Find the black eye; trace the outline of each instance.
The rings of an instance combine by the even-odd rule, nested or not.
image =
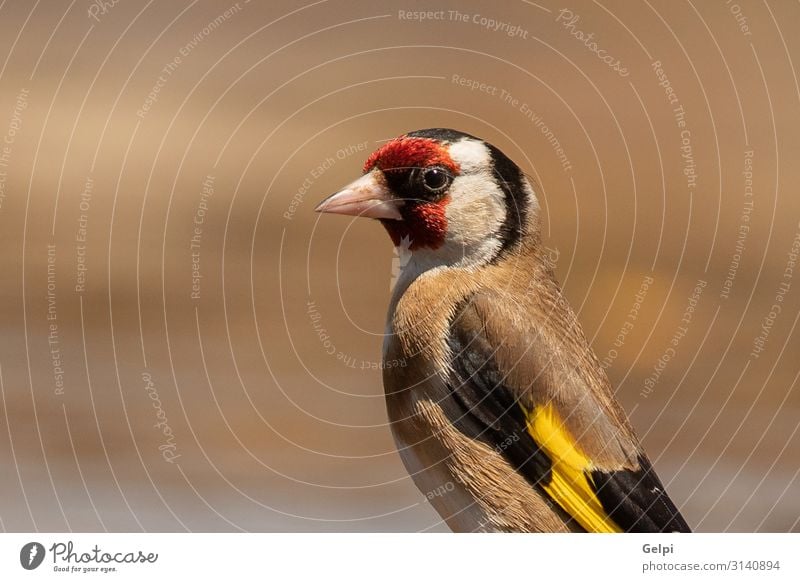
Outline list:
[[[438,167],[433,167],[423,170],[421,175],[422,183],[426,190],[432,193],[437,194],[442,192],[449,186],[452,179],[449,173],[442,168]]]

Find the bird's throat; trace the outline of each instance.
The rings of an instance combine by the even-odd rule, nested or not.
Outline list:
[[[412,251],[420,249],[437,249],[444,244],[447,231],[447,220],[445,208],[450,199],[448,195],[439,201],[419,204],[404,207],[401,211],[404,220],[381,220],[396,247],[406,248]]]

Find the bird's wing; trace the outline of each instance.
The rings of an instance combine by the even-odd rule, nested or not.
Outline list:
[[[486,441],[535,487],[546,495],[588,532],[630,532],[689,531],[688,526],[669,497],[609,392],[593,393],[583,370],[574,370],[586,365],[567,343],[525,327],[515,315],[496,307],[496,298],[476,294],[460,305],[451,321],[447,342],[449,357],[448,386],[461,415],[453,424],[479,428],[476,437]]]

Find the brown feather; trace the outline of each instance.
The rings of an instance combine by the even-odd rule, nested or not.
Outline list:
[[[450,268],[429,270],[415,279],[400,297],[389,319],[392,334],[385,352],[386,361],[405,361],[405,367],[385,367],[384,378],[390,420],[406,463],[423,493],[428,494],[439,484],[453,483],[458,489],[430,499],[448,523],[456,530],[473,529],[478,514],[486,525],[482,529],[509,531],[567,531],[576,527],[567,515],[513,469],[501,453],[456,429],[448,412],[449,394],[445,383],[449,373],[447,337],[457,306],[470,299],[470,308],[463,311],[458,325],[483,326],[483,332],[497,350],[493,357],[501,372],[507,375],[505,383],[528,408],[551,400],[579,445],[599,469],[639,468],[635,457],[641,453],[637,440],[581,328],[541,254],[537,237],[529,237],[528,241],[496,263],[476,268]]]

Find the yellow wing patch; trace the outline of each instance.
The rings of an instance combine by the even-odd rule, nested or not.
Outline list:
[[[528,431],[541,450],[552,460],[551,481],[542,486],[553,500],[576,520],[586,531],[611,533],[622,531],[606,513],[592,488],[589,473],[592,469],[592,463],[579,448],[569,433],[552,405],[537,406],[533,411],[526,411]]]

